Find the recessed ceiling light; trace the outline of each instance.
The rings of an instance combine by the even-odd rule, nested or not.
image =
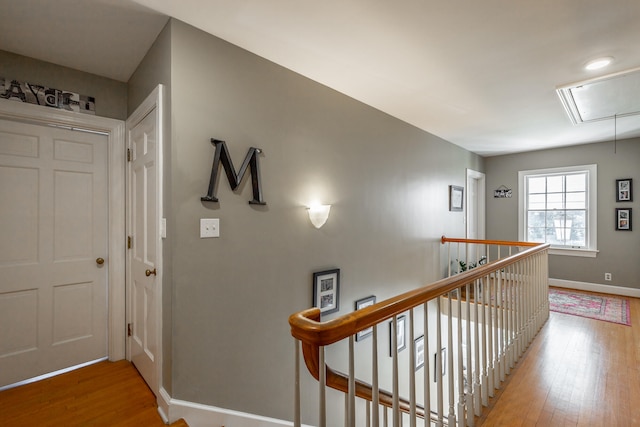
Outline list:
[[[601,57],[588,62],[585,67],[585,69],[590,70],[595,70],[603,68],[611,64],[614,58],[610,57]]]

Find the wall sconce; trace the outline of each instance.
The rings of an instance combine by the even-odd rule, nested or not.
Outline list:
[[[312,205],[308,207],[308,212],[311,223],[318,229],[322,227],[326,222],[328,218],[331,206],[331,205],[312,204]]]

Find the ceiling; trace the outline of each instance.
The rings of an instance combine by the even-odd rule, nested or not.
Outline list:
[[[543,0],[524,2],[509,0],[464,1],[460,0],[327,0],[319,1],[295,0],[0,0],[0,49],[126,82],[170,15],[480,155],[495,155],[640,136],[640,115],[635,115],[573,124],[556,92],[556,88],[640,67],[640,0]],[[586,105],[617,112],[618,102],[628,106],[628,96],[640,95],[640,87],[637,91],[587,100]],[[586,71],[583,66],[591,59],[611,55],[615,60],[607,70]]]

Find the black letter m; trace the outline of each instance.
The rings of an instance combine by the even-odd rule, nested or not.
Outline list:
[[[236,172],[230,157],[225,141],[217,140],[212,138],[211,141],[215,146],[215,151],[210,180],[207,196],[201,198],[202,201],[206,201],[219,202],[215,195],[219,164],[222,163],[232,190],[236,190],[246,173],[249,166],[251,167],[253,198],[248,204],[266,205],[262,198],[262,194],[258,161],[258,155],[262,150],[252,147],[250,148],[238,173]]]

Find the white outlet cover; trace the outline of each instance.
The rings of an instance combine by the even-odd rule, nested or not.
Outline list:
[[[219,225],[219,219],[217,218],[214,219],[210,218],[200,218],[200,238],[215,238],[220,236]]]

